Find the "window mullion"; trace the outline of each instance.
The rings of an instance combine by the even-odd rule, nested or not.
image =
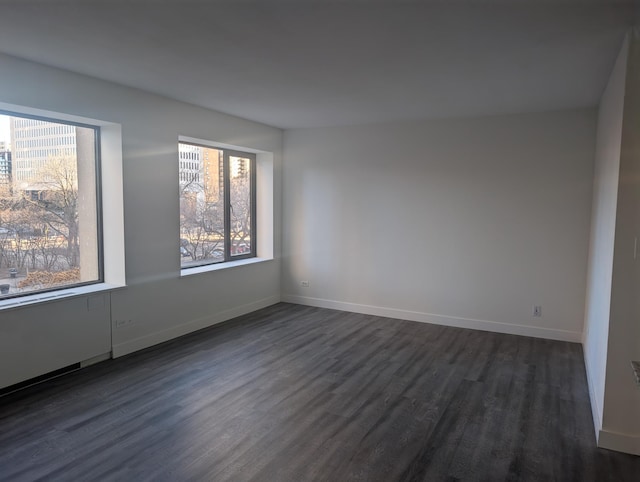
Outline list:
[[[231,214],[230,209],[231,205],[230,180],[230,165],[229,152],[226,150],[223,151],[223,177],[224,199],[224,257],[225,261],[229,261],[231,258],[231,240],[230,236],[231,228]]]
[[[257,215],[256,217],[257,209],[256,207],[257,203],[257,190],[256,175],[257,177],[256,160],[254,156],[250,162],[250,188],[251,204],[250,208],[251,224],[250,222],[251,230],[251,256],[257,256]]]

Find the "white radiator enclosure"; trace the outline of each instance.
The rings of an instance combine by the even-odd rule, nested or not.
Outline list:
[[[109,292],[104,292],[40,303],[13,309],[9,308],[2,310],[0,328],[0,389],[5,387],[111,352],[110,297]]]

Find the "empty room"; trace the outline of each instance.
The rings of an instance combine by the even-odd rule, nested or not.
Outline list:
[[[0,0],[0,481],[639,481],[640,471],[640,4],[634,0],[344,0],[338,1]]]

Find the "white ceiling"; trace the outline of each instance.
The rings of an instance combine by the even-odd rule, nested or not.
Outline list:
[[[626,31],[632,23],[632,3],[603,0],[466,0],[420,2],[344,0],[340,2],[301,1],[289,3],[264,0],[258,2],[132,1],[127,2],[0,0],[0,51],[9,54],[162,94],[173,98],[283,128],[308,127],[444,117],[473,116],[591,106],[597,104]]]

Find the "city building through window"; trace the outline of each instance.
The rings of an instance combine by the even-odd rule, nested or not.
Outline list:
[[[182,268],[218,263],[256,256],[256,202],[255,155],[216,147],[179,142],[180,229],[180,242],[179,246]]]
[[[99,233],[99,219],[100,195],[98,187],[99,158],[97,149],[99,132],[97,127],[63,122],[52,119],[26,117],[18,114],[0,112],[0,299],[102,281],[101,248]]]

